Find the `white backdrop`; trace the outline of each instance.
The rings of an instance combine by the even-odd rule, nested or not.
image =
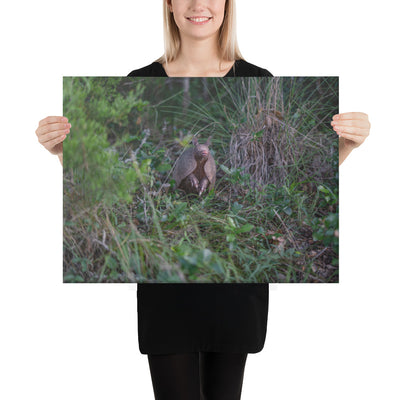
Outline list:
[[[51,155],[38,143],[35,132],[39,120],[49,115],[62,115],[62,75],[125,76],[132,70],[148,64],[163,53],[161,1],[117,0],[111,2],[22,0],[2,7],[0,28],[1,40],[1,99],[0,172],[1,176],[0,331],[0,397],[4,399],[97,399],[154,399],[146,355],[140,355],[137,339],[136,285],[112,284],[62,284],[62,169],[57,158]],[[399,376],[399,289],[398,233],[399,133],[398,123],[399,63],[396,59],[399,33],[394,1],[284,1],[237,0],[239,44],[244,57],[250,62],[268,69],[276,76],[340,75],[340,112],[361,111],[368,113],[372,126],[370,137],[362,146],[354,151],[340,168],[340,284],[271,285],[269,322],[266,342],[262,353],[249,355],[246,366],[242,400],[265,399],[400,399],[400,390],[394,379]]]

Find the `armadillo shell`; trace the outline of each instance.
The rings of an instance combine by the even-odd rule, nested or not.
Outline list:
[[[195,170],[197,165],[196,161],[194,157],[194,148],[189,148],[184,151],[181,156],[178,160],[176,164],[175,168],[173,172],[173,179],[175,180],[177,189],[179,187],[183,179],[185,178]],[[207,161],[204,166],[204,171],[207,177],[210,182],[210,188],[214,186],[215,182],[216,174],[216,165],[214,159],[210,153]]]
[[[207,177],[210,182],[210,185],[209,189],[213,188],[215,184],[216,178],[216,166],[215,161],[213,157],[210,152],[207,162],[204,167],[204,170]]]

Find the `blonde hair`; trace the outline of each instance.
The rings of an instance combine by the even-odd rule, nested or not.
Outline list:
[[[243,59],[238,46],[236,31],[236,11],[235,0],[226,0],[225,7],[225,14],[219,33],[218,43],[220,52],[221,59],[231,61]],[[181,40],[178,26],[176,25],[173,14],[170,10],[166,0],[163,0],[163,14],[164,36],[164,54],[155,62],[163,63],[167,63],[176,59],[180,48]]]

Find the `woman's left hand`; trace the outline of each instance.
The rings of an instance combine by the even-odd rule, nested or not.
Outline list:
[[[345,147],[353,149],[361,145],[365,140],[368,136],[370,131],[370,123],[368,119],[368,115],[364,113],[360,112],[350,112],[348,113],[337,114],[333,116],[333,120],[331,124],[333,128],[339,136],[343,138]]]

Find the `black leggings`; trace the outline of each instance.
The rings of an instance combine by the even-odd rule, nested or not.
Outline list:
[[[199,352],[195,353],[167,354],[166,355],[148,354],[148,358],[155,397],[156,400],[240,400],[247,353],[230,353]]]

